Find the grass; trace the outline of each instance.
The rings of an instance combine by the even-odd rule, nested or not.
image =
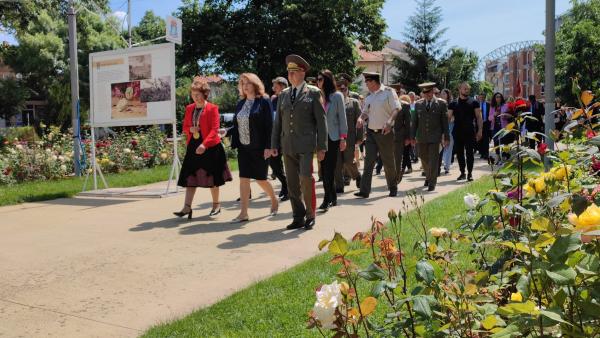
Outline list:
[[[0,186],[0,206],[13,205],[26,202],[32,202],[71,197],[82,191],[85,176],[81,177],[74,177],[58,180],[26,182],[9,186]],[[109,174],[105,175],[106,180],[110,188],[121,187],[129,187],[148,184],[167,180],[171,169],[170,164],[142,170],[130,171],[117,174]],[[230,160],[229,165],[231,170],[237,170],[237,160]],[[93,184],[91,176],[88,182],[88,190]],[[99,188],[103,188],[100,178],[98,178]]]
[[[340,269],[327,263],[331,257],[327,254],[321,254],[299,265],[240,291],[209,307],[197,310],[182,319],[173,322],[155,326],[146,332],[142,337],[314,337],[320,337],[318,331],[305,329],[308,312],[312,307],[315,298],[314,289],[322,283],[330,283],[336,279],[335,273]],[[453,229],[458,225],[454,217],[464,211],[463,195],[468,192],[476,193],[482,196],[494,185],[491,178],[487,176],[460,189],[426,203],[423,208],[428,226],[447,227]],[[417,235],[409,225],[405,225],[402,232],[403,250],[407,252],[407,262],[410,277],[414,274],[415,260],[410,258]],[[459,265],[469,266],[474,258],[467,250],[461,250]],[[367,285],[363,285],[358,295],[368,293]],[[364,259],[355,262],[366,268],[368,261]],[[411,212],[406,217],[414,217],[415,212]],[[232,271],[232,278],[236,277]]]

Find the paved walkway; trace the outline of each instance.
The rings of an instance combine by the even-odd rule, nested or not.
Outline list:
[[[223,213],[213,220],[207,217],[211,204],[208,190],[199,191],[196,196],[194,219],[190,221],[174,218],[171,213],[182,208],[183,194],[161,199],[70,198],[0,208],[0,337],[135,337],[154,324],[180,317],[197,308],[211,304],[248,285],[301,262],[317,254],[319,241],[332,236],[334,230],[350,236],[369,227],[371,215],[384,218],[390,208],[398,209],[404,194],[394,198],[388,198],[383,175],[373,179],[374,188],[369,200],[354,199],[354,182],[339,199],[339,206],[317,216],[317,225],[313,231],[288,231],[284,229],[291,219],[290,202],[281,203],[279,216],[268,218],[269,203],[263,194],[251,201],[251,222],[240,224],[228,223],[238,214],[236,199],[238,195],[237,180],[222,188]],[[463,185],[455,181],[456,170],[449,175],[441,176],[436,193],[425,193],[426,199],[435,198]],[[401,182],[400,191],[417,188],[421,191],[423,180],[417,170]],[[481,161],[477,161],[475,178],[486,173],[490,169]],[[255,197],[261,189],[252,183]],[[319,204],[323,189],[317,187]]]

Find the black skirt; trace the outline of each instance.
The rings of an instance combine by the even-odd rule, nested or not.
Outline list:
[[[182,187],[201,187],[208,188],[222,186],[228,181],[232,181],[232,176],[229,168],[227,162],[225,151],[221,143],[207,149],[203,154],[199,155],[195,153],[196,149],[202,144],[202,137],[198,139],[191,138],[187,146],[186,153],[179,176],[178,185]]]
[[[264,150],[251,149],[241,144],[238,148],[238,158],[239,174],[240,178],[246,178],[258,180],[266,180],[268,172],[268,163],[264,156]]]

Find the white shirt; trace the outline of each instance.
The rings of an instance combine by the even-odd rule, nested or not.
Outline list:
[[[370,93],[365,99],[363,112],[368,116],[368,128],[374,130],[383,129],[386,123],[391,117],[395,109],[401,110],[401,105],[394,89],[381,85],[379,90]]]

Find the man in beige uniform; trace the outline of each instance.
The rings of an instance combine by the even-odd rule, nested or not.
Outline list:
[[[362,74],[365,78],[366,85],[370,93],[365,99],[363,109],[363,113],[357,122],[357,127],[362,127],[363,121],[368,120],[366,131],[367,137],[365,145],[366,153],[363,175],[361,180],[360,191],[353,195],[363,198],[368,198],[371,190],[372,176],[378,152],[383,162],[390,197],[397,196],[397,183],[394,152],[394,136],[392,129],[396,116],[401,108],[396,92],[392,88],[385,86],[380,83],[380,75],[377,73],[366,72]]]
[[[418,85],[422,90],[423,98],[417,101],[415,105],[415,112],[414,116],[412,138],[415,139],[419,147],[419,155],[426,177],[425,186],[427,186],[429,191],[433,191],[436,187],[439,166],[440,142],[442,142],[445,148],[449,142],[448,114],[448,110],[446,101],[435,97],[433,90],[436,84],[431,82]]]
[[[304,79],[310,66],[303,58],[297,55],[288,55],[286,59],[289,81],[291,86],[282,91],[277,102],[277,114],[273,125],[271,149],[265,152],[265,156],[277,156],[279,148],[283,154],[285,170],[288,183],[288,193],[293,209],[293,221],[286,229],[297,229],[303,227],[310,230],[315,224],[316,196],[315,191],[315,182],[313,176],[313,159],[315,150],[319,161],[324,159],[327,148],[328,136],[325,112],[320,100],[321,94],[318,88],[307,84]]]

